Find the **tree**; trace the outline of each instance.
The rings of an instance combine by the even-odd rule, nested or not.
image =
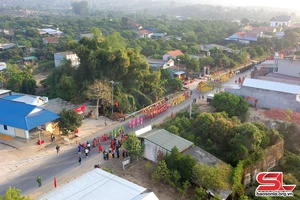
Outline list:
[[[230,117],[237,116],[241,118],[239,119],[245,120],[246,116],[248,112],[249,107],[248,102],[241,97],[238,96],[227,92],[221,92],[223,93],[218,93],[214,95],[214,97],[212,101],[212,105],[218,113],[219,112],[225,111],[228,115]]]
[[[109,84],[99,80],[96,80],[93,84],[89,85],[87,89],[86,94],[87,97],[92,100],[96,100],[96,119],[98,119],[99,113],[99,102],[105,108],[107,107],[109,103],[113,104],[112,99],[112,94]]]
[[[134,132],[129,132],[127,135],[126,139],[123,144],[123,146],[128,152],[130,156],[135,156],[137,159],[141,154],[143,149],[142,146],[141,141],[139,140]]]
[[[58,124],[59,128],[63,135],[67,135],[71,132],[73,132],[74,133],[76,129],[80,127],[82,124],[82,116],[78,114],[75,110],[66,110],[65,108],[61,111],[60,116],[60,118]]]
[[[80,15],[86,15],[88,12],[88,2],[86,1],[80,1],[78,2],[73,2],[71,5],[75,14]]]
[[[16,188],[10,187],[6,190],[6,193],[2,196],[0,196],[0,200],[30,200],[32,199],[28,196],[22,196],[21,194],[21,190]]]
[[[200,163],[196,165],[195,165],[192,171],[193,171],[193,182],[197,184],[199,186],[205,188],[215,189],[219,189],[222,185],[220,179],[220,175],[221,175],[218,168],[213,166],[209,166],[205,164]]]

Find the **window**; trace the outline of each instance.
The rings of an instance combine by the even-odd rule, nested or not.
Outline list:
[[[7,131],[7,125],[3,125],[5,131],[6,129]]]

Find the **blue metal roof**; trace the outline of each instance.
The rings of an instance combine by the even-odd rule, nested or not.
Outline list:
[[[50,111],[43,108],[28,104],[22,102],[18,102],[0,98],[0,124],[9,126],[22,129],[25,130],[30,130],[38,126],[44,125],[45,123],[50,122],[54,120],[59,118],[60,116],[55,113]]]
[[[25,95],[9,95],[7,96],[2,97],[3,99],[12,100],[16,99]]]

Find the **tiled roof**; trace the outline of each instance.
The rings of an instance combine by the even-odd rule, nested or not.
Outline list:
[[[60,40],[56,37],[46,37],[42,39],[46,40],[48,43],[58,43],[59,41]]]
[[[168,53],[171,57],[175,58],[180,55],[185,55],[179,50],[175,50],[173,51],[167,52],[167,55]]]

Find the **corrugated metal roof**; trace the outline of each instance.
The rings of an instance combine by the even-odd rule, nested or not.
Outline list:
[[[180,152],[181,152],[193,145],[193,143],[187,140],[169,132],[163,129],[152,129],[152,130],[142,134],[137,137],[144,138],[157,145],[169,151],[171,151],[174,146],[176,146],[179,151]]]
[[[52,121],[59,118],[57,114],[42,108],[32,105],[27,104],[22,102],[13,101],[5,99],[0,99],[0,124],[7,125],[7,126],[19,128],[25,130],[30,130],[36,127]]]
[[[62,199],[67,200],[95,200],[93,199],[102,200],[120,200],[118,199],[126,200],[130,200],[134,198],[144,192],[147,189],[117,176],[97,168],[93,170],[72,181],[67,184],[56,189],[39,199],[42,200],[58,200]]]
[[[291,94],[299,94],[300,88],[300,86],[299,85],[295,85],[284,83],[269,81],[256,79],[246,78],[245,79],[243,83],[243,86],[248,87],[262,89],[267,90],[274,91]]]

